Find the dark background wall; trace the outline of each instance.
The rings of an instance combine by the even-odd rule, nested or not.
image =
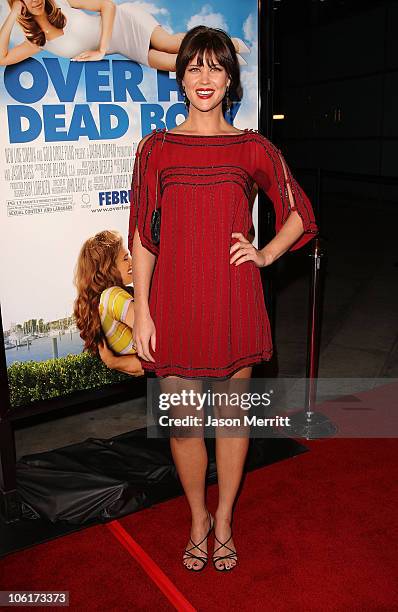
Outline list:
[[[328,195],[347,195],[362,202],[378,200],[397,202],[398,189],[388,177],[398,178],[398,2],[394,1],[310,0],[283,0],[274,3],[275,31],[275,80],[274,113],[285,113],[285,120],[273,122],[273,140],[280,144],[290,164],[297,169],[321,168],[325,170],[324,189]],[[309,182],[308,173],[304,173],[305,188]],[[376,177],[386,177],[380,185]]]

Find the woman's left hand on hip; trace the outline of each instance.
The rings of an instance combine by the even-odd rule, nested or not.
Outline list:
[[[230,264],[234,263],[237,266],[246,261],[253,261],[257,267],[264,267],[270,265],[274,260],[273,256],[269,253],[256,249],[250,241],[241,233],[233,233],[230,235],[234,238],[238,238],[238,241],[234,243],[230,249],[230,255],[233,255],[230,260]]]

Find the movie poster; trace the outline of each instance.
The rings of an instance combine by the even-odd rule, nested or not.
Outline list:
[[[127,245],[130,188],[136,148],[142,137],[157,128],[171,129],[184,120],[187,111],[175,80],[175,46],[189,28],[202,24],[223,29],[240,45],[241,78],[244,92],[242,103],[234,103],[232,111],[233,124],[238,128],[258,128],[257,33],[257,1],[215,0],[209,4],[164,0],[152,2],[115,2],[114,18],[106,53],[100,50],[110,4],[98,2],[98,12],[86,10],[81,0],[77,9],[72,0],[28,0],[24,2],[0,0],[1,98],[1,169],[1,256],[0,299],[11,402],[14,406],[111,384],[128,377],[85,352],[73,312],[75,297],[74,273],[81,247],[90,237],[104,230],[118,231]],[[39,22],[44,10],[51,14],[51,28],[44,33]],[[253,223],[257,229],[257,204],[253,209]]]

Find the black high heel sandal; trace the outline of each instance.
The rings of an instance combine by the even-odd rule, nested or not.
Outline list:
[[[190,537],[190,540],[193,545],[190,549],[186,549],[183,557],[183,561],[189,558],[195,558],[202,562],[202,566],[198,568],[188,566],[183,562],[185,568],[190,571],[198,572],[203,570],[206,566],[208,561],[208,554],[200,548],[200,544],[202,544],[210,534],[214,527],[214,519],[208,511],[208,515],[210,522],[210,527],[205,537],[196,545]],[[190,551],[195,548],[198,548],[203,554],[207,556],[200,556],[196,555]]]
[[[220,540],[214,535],[215,539],[220,545],[213,551],[213,555],[212,559],[214,567],[217,571],[230,571],[234,569],[238,564],[238,560],[236,551],[234,551],[229,547],[225,545],[231,540],[232,536],[232,529],[231,532],[231,536],[227,539],[225,543],[220,542]],[[225,559],[232,559],[236,561],[235,565],[234,565],[229,568],[225,567],[225,563],[222,567],[217,567],[216,563]],[[214,556],[214,553],[221,549],[223,547],[224,547],[231,551],[229,554],[222,556]]]

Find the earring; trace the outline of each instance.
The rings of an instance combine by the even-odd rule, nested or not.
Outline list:
[[[188,98],[186,94],[185,88],[183,88],[184,102],[184,103],[188,109],[190,103]]]
[[[226,110],[228,110],[230,108],[232,100],[229,98],[229,86],[227,86],[225,94]]]

